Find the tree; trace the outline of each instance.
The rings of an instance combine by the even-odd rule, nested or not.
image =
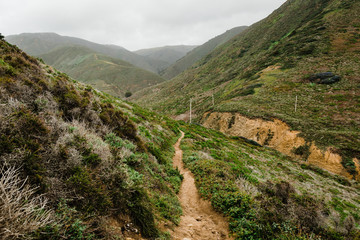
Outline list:
[[[126,99],[127,98],[133,95],[132,94],[130,91],[129,92],[128,90],[125,94]]]
[[[3,40],[4,38],[4,37],[0,32],[0,40]]]

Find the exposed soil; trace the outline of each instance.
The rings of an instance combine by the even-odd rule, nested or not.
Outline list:
[[[171,237],[176,240],[220,240],[233,239],[229,237],[228,224],[225,218],[220,214],[214,211],[210,203],[207,201],[201,199],[196,187],[193,174],[187,169],[184,168],[182,157],[182,151],[180,148],[180,143],[185,134],[183,132],[182,135],[174,146],[175,150],[175,155],[173,159],[173,165],[178,168],[180,172],[184,177],[184,179],[178,196],[183,210],[183,215],[181,218],[180,224],[174,230]]]
[[[355,178],[343,167],[341,156],[333,151],[330,147],[326,150],[322,150],[317,147],[314,142],[310,143],[306,143],[305,139],[299,136],[300,131],[293,131],[286,123],[276,119],[269,121],[261,119],[250,119],[238,113],[225,113],[213,112],[211,113],[205,113],[203,117],[203,126],[209,128],[215,129],[233,136],[241,136],[255,141],[262,145],[265,145],[275,149],[289,156],[298,158],[299,156],[295,155],[293,151],[297,148],[306,144],[309,144],[309,156],[307,156],[306,162],[327,170],[333,173],[344,176],[350,179]],[[355,177],[356,180],[360,181],[360,165],[358,159],[354,158],[353,160],[358,173]]]

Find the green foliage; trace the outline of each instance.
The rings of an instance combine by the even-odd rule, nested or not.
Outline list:
[[[99,165],[101,163],[101,159],[98,154],[92,153],[90,153],[84,156],[83,157],[83,163],[87,165],[91,165],[89,166],[95,167]]]
[[[228,216],[230,229],[236,239],[320,239],[320,235],[325,239],[344,239],[344,235],[330,224],[323,227],[323,218],[329,218],[331,211],[337,211],[341,216],[346,217],[345,212],[352,212],[356,205],[354,201],[345,200],[342,193],[345,189],[337,184],[340,183],[351,188],[351,183],[344,178],[329,173],[319,168],[309,165],[300,165],[286,157],[274,151],[254,145],[240,138],[229,138],[212,130],[206,129],[200,126],[183,124],[182,130],[187,132],[181,145],[185,165],[193,172],[198,190],[202,197],[209,199],[216,210]],[[331,201],[325,203],[322,197],[330,192],[334,193],[339,199],[334,196]],[[299,154],[306,155],[307,144],[298,149]],[[313,189],[312,184],[320,184],[316,190],[316,194],[310,193]],[[327,190],[330,184],[334,189]],[[355,220],[356,214],[351,213]],[[291,183],[284,179],[291,179]],[[350,191],[357,191],[352,187]]]
[[[132,93],[130,92],[126,92],[125,95],[126,99],[127,98],[132,96]]]
[[[182,214],[182,210],[180,205],[179,205],[175,196],[169,197],[171,196],[161,196],[163,195],[156,194],[154,200],[153,200],[155,205],[159,210],[160,208],[160,216],[171,221],[172,222],[177,225],[180,223],[180,218]]]
[[[149,143],[147,147],[150,153],[155,156],[159,163],[162,164],[166,164],[168,162],[164,156],[163,155],[161,150],[152,143]]]
[[[300,146],[294,149],[294,153],[297,155],[301,156],[305,159],[307,159],[309,157],[310,153],[310,146],[309,144],[305,144],[305,145]]]
[[[159,236],[159,232],[155,224],[154,216],[148,205],[149,200],[146,196],[146,194],[140,191],[135,191],[132,195],[128,202],[128,206],[130,210],[132,219],[133,219],[136,225],[140,227],[142,236],[146,237],[147,238],[155,238]]]
[[[65,200],[61,199],[58,204],[56,208],[56,222],[50,224],[43,228],[41,228],[30,234],[31,239],[42,240],[49,240],[64,239],[64,238],[68,239],[77,240],[88,240],[95,239],[95,235],[89,232],[89,226],[83,223],[83,222],[80,218],[79,212],[75,208],[70,208]]]
[[[131,151],[133,151],[137,148],[136,147],[133,143],[128,140],[124,140],[113,133],[109,133],[105,138],[106,142],[110,144],[110,146],[114,147],[115,148],[121,148],[123,147]]]
[[[75,202],[76,206],[80,209],[82,209],[88,212],[96,212],[100,214],[104,214],[112,205],[111,199],[109,197],[105,189],[105,186],[101,186],[94,177],[90,175],[89,171],[85,168],[77,167],[72,170],[72,174],[66,182],[71,185],[76,189],[77,193],[85,198],[79,200]]]

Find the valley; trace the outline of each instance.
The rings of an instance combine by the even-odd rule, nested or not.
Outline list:
[[[9,240],[25,239],[122,240],[206,240],[210,239],[281,240],[360,240],[360,2],[356,0],[288,0],[266,18],[249,26],[235,27],[200,45],[175,45],[130,51],[117,45],[99,44],[79,38],[63,36],[53,33],[25,33],[0,37],[0,239]]]

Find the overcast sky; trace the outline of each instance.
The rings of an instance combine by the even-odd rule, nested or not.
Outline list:
[[[252,24],[264,18],[284,3],[287,0],[0,0],[0,31],[4,36],[26,32],[53,32],[63,35],[77,37],[103,44],[115,44],[131,50],[169,45],[199,45],[233,27]]]

